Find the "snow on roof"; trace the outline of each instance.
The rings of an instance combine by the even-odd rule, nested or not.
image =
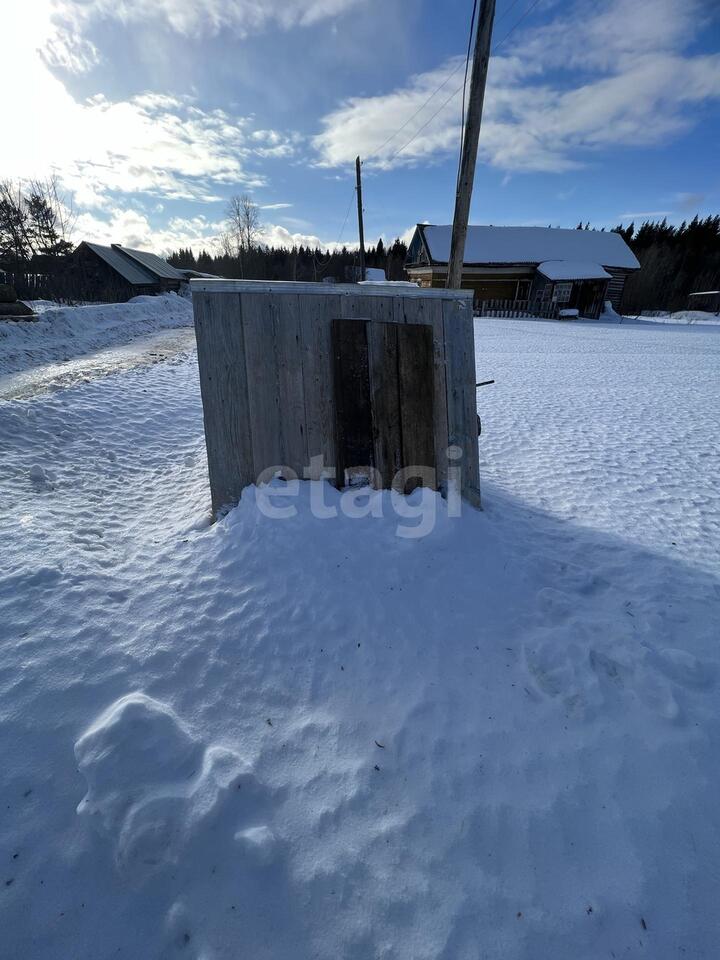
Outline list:
[[[695,292],[688,295],[690,296],[705,296],[716,295],[720,294],[720,290],[711,290],[709,291],[705,291]]]
[[[158,277],[166,279],[177,279],[181,280],[185,279],[183,274],[160,257],[152,253],[147,252],[124,247],[119,244],[113,244],[113,248],[120,251],[153,273]]]
[[[601,231],[536,227],[504,227],[471,225],[468,229],[464,260],[465,264],[539,263],[551,260],[570,260],[596,263],[611,267],[638,269],[640,264],[619,233]],[[441,263],[448,263],[452,229],[451,225],[419,224],[418,229],[422,231],[432,260]]]
[[[542,262],[538,267],[538,272],[550,280],[574,280],[597,279],[611,279],[611,275],[606,272],[600,265],[595,263],[561,260],[555,260]]]
[[[358,283],[365,285],[389,287],[399,287],[397,286],[418,288],[418,283],[411,281],[399,281],[377,280],[365,280]]]
[[[109,265],[113,269],[127,280],[130,284],[147,286],[156,283],[156,277],[141,265],[126,257],[116,248],[85,241],[85,245]]]

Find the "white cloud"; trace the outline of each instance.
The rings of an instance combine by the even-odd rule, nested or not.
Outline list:
[[[191,218],[173,218],[162,228],[153,227],[145,214],[137,210],[113,208],[105,219],[87,212],[79,215],[75,229],[75,241],[85,240],[104,244],[119,243],[125,246],[148,250],[162,255],[182,247],[191,247],[196,254],[203,249],[210,250],[223,228],[223,223],[209,221],[203,216]]]
[[[190,218],[172,218],[166,225],[159,228],[152,225],[145,213],[134,209],[123,209],[118,207],[108,210],[106,215],[99,216],[87,211],[78,217],[74,233],[76,243],[83,239],[103,244],[118,243],[125,246],[148,250],[163,255],[177,249],[190,247],[196,255],[203,249],[211,251],[215,248],[220,235],[226,228],[222,221],[213,222],[202,216]],[[260,242],[269,246],[292,248],[298,246],[326,249],[334,248],[337,244],[324,241],[314,234],[299,232],[292,232],[282,225],[272,224],[262,224]],[[354,244],[347,244],[350,250]]]
[[[262,204],[261,207],[262,210],[276,210],[292,208],[293,204],[288,202],[278,202],[276,203]]]
[[[658,218],[670,216],[672,211],[665,210],[655,211],[631,212],[623,213],[616,218],[619,223],[640,220],[650,220]]]
[[[114,19],[131,25],[155,21],[182,35],[195,37],[214,35],[225,29],[231,30],[236,36],[243,37],[262,31],[273,25],[286,30],[296,27],[308,26],[342,14],[354,7],[362,4],[365,0],[152,0],[54,0],[53,6],[56,18],[79,33],[87,23],[97,19]]]
[[[4,89],[8,89],[12,77],[23,77],[23,95],[3,99],[3,129],[13,133],[4,139],[0,153],[0,177],[26,178],[46,175],[51,167],[74,193],[77,207],[106,210],[113,203],[107,192],[133,193],[146,192],[164,198],[213,200],[228,186],[250,189],[265,185],[265,177],[254,169],[267,155],[292,155],[300,139],[297,135],[265,130],[256,138],[250,120],[219,109],[203,110],[189,97],[174,97],[150,92],[115,102],[100,95],[78,102],[49,68],[50,62],[84,70],[95,48],[67,44],[65,35],[56,31],[51,18],[51,0],[30,0],[12,5],[3,22],[14,42],[5,46],[0,62]]]
[[[481,159],[503,170],[564,171],[580,165],[589,151],[622,145],[643,146],[661,143],[693,126],[693,106],[720,96],[720,56],[684,53],[695,32],[703,27],[701,0],[614,0],[600,12],[589,0],[581,0],[570,13],[564,7],[555,21],[520,36],[511,55],[495,55],[491,61],[480,145]],[[350,98],[322,120],[323,131],[313,140],[323,166],[349,164],[358,152],[383,169],[440,158],[458,150],[460,131],[460,60],[455,58],[432,71],[412,77],[407,85],[384,96]],[[404,129],[386,145],[385,140],[405,123]],[[444,88],[423,106],[440,83]],[[405,124],[418,109],[418,117]],[[415,137],[398,156],[397,151]],[[447,105],[432,119],[445,100]]]
[[[291,249],[295,247],[304,246],[314,249],[329,250],[341,249],[343,246],[350,250],[355,249],[359,244],[355,242],[339,243],[335,241],[322,240],[314,234],[299,232],[292,232],[282,225],[270,224],[264,224],[261,233],[261,242],[268,246],[283,247]]]

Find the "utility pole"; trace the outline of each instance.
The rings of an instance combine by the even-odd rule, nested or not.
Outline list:
[[[361,164],[359,155],[356,159],[356,181],[357,203],[358,217],[359,239],[359,260],[360,276],[361,280],[365,280],[365,258],[364,235],[362,197]]]
[[[446,288],[460,289],[468,224],[487,75],[495,10],[495,0],[481,0],[474,51],[466,120],[462,143],[462,154],[456,196]]]

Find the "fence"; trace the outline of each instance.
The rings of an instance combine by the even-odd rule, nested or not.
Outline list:
[[[552,319],[558,319],[558,303],[548,302],[520,300],[509,300],[491,299],[479,301],[476,310],[477,315],[487,317],[518,317]]]

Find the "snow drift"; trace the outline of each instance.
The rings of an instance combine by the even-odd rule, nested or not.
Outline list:
[[[139,296],[126,303],[81,306],[49,307],[46,301],[40,301],[41,309],[37,319],[18,322],[8,321],[0,322],[0,374],[10,373],[40,364],[69,359],[113,344],[124,343],[136,337],[158,330],[192,325],[192,307],[190,299],[171,293],[158,296]]]
[[[479,955],[514,960],[602,960],[625,956],[714,960],[718,941],[720,742],[717,629],[720,607],[716,417],[720,339],[713,328],[542,324],[517,320],[477,322],[478,379],[494,376],[496,385],[482,393],[484,509],[453,520],[438,497],[433,531],[417,541],[397,536],[398,517],[385,491],[382,517],[313,516],[308,485],[301,484],[293,517],[273,521],[258,511],[253,488],[223,520],[211,525],[196,364],[187,358],[0,405],[0,534],[4,550],[0,578],[0,852],[4,955],[38,960],[90,956],[255,960],[475,960]],[[326,504],[339,507],[341,494],[325,486]]]

